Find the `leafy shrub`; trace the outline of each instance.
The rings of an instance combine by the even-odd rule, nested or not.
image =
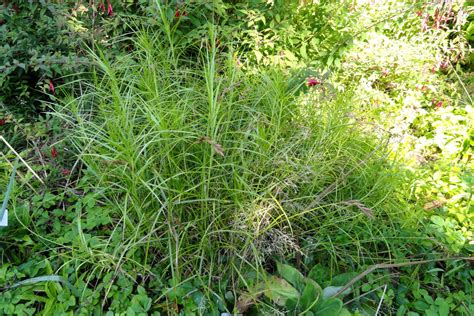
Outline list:
[[[409,11],[412,26],[417,32],[392,33],[395,28],[390,27],[382,32],[367,32],[364,38],[358,39],[345,57],[343,64],[345,71],[338,74],[339,80],[354,88],[361,101],[361,115],[367,123],[367,128],[379,134],[391,134],[392,149],[404,157],[405,163],[415,170],[417,180],[413,184],[415,197],[426,215],[425,219],[429,232],[445,245],[447,251],[459,252],[472,248],[472,225],[471,180],[474,167],[470,159],[473,149],[471,120],[473,116],[472,100],[460,76],[464,42],[460,37],[460,30],[465,14],[459,4],[454,4],[450,7],[445,3],[435,2],[420,9],[423,16],[430,17],[426,22],[417,12]],[[373,126],[372,121],[381,122],[379,126]],[[431,45],[425,45],[428,38]],[[376,47],[385,47],[381,51]],[[423,23],[430,27],[423,28]],[[372,113],[372,118],[366,115]]]
[[[157,6],[160,2],[140,5],[140,10],[148,17],[135,22],[142,27],[152,29],[168,28],[173,34],[174,45],[185,48],[187,56],[195,56],[207,35],[209,24],[217,26],[219,35],[217,41],[219,48],[234,47],[244,63],[267,65],[281,65],[287,67],[303,64],[315,66],[340,66],[340,59],[351,42],[352,36],[350,32],[355,26],[361,11],[355,11],[351,1],[334,2],[326,0],[302,4],[290,1],[276,1],[272,2],[256,1],[212,1],[197,0],[197,1],[182,2],[178,1],[160,5],[161,15],[156,14]]]
[[[41,101],[50,99],[44,93],[54,94],[56,86],[62,82],[61,77],[84,68],[87,63],[87,59],[79,56],[76,51],[81,42],[80,34],[69,27],[67,20],[67,4],[48,4],[44,2],[20,1],[5,1],[0,11],[0,41],[2,45],[0,49],[0,87],[2,91],[0,98],[0,104],[7,113],[12,113],[30,115],[43,111],[44,107]]]
[[[259,64],[270,65],[296,66],[300,63],[315,66],[340,66],[340,59],[352,39],[354,27],[360,13],[355,11],[351,1],[343,1],[337,2],[325,0],[302,4],[297,2],[279,1],[269,4],[257,1],[236,6],[235,17],[239,22],[236,26],[230,25],[238,30],[233,32],[234,38],[248,59]]]

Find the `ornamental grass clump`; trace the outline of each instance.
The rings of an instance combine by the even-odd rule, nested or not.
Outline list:
[[[399,212],[390,165],[385,160],[385,145],[361,135],[351,114],[351,100],[348,95],[314,99],[303,95],[305,81],[290,89],[288,74],[277,69],[244,73],[231,52],[218,51],[211,31],[210,39],[203,43],[198,61],[181,60],[179,46],[171,47],[158,35],[138,34],[133,52],[112,62],[99,53],[94,55],[98,68],[92,79],[80,83],[80,96],[68,100],[59,114],[73,129],[71,139],[89,177],[90,189],[100,194],[103,204],[109,205],[112,226],[107,226],[111,236],[94,244],[84,244],[82,257],[89,263],[103,264],[109,262],[116,273],[169,280],[176,284],[196,277],[210,289],[217,287],[227,288],[229,281],[245,284],[243,274],[267,270],[274,257],[303,257],[323,253],[323,257],[336,259],[340,256],[353,256],[356,261],[374,247],[388,247],[380,229],[381,222],[390,230],[392,216]]]

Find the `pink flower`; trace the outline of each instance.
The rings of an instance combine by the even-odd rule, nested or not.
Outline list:
[[[49,89],[50,91],[54,96],[55,92],[55,88],[53,83],[51,79],[49,79]]]
[[[98,12],[100,10],[103,12],[101,13],[105,13],[105,6],[103,2],[101,1],[100,1],[97,8]]]
[[[438,109],[443,106],[443,101],[441,100],[442,101],[438,101],[435,107],[437,109]]]
[[[111,3],[110,0],[107,0],[108,5],[107,10],[107,15],[109,16],[113,16],[114,12],[113,13],[113,8]]]
[[[308,88],[309,87],[311,87],[321,84],[322,82],[316,79],[312,78],[308,78],[307,81]]]

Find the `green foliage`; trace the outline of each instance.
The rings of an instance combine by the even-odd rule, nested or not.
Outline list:
[[[356,89],[356,93],[362,100],[361,108],[363,121],[377,120],[390,135],[393,149],[401,156],[417,178],[412,188],[419,207],[423,209],[422,221],[427,225],[427,233],[434,236],[445,245],[445,250],[459,252],[465,249],[472,249],[473,214],[472,207],[472,188],[471,179],[474,168],[471,157],[473,152],[472,131],[473,110],[471,96],[462,79],[461,66],[465,55],[456,28],[445,30],[441,27],[436,27],[435,21],[420,20],[419,23],[429,23],[430,27],[415,34],[367,33],[364,39],[356,42],[352,51],[347,54],[344,64],[348,72],[340,73],[341,81]],[[421,8],[430,16],[445,16],[458,9],[455,21],[450,18],[451,24],[459,26],[464,15],[458,4],[449,9],[439,3]],[[367,118],[367,109],[373,109],[371,118]],[[383,46],[384,50],[376,50],[377,46]],[[430,39],[430,45],[426,45],[426,38]],[[454,45],[458,40],[461,47]],[[372,132],[376,129],[368,127]]]
[[[68,26],[67,17],[67,4],[48,4],[42,1],[5,1],[4,5],[0,7],[0,41],[2,45],[0,49],[0,87],[2,91],[0,98],[0,103],[2,110],[6,109],[8,114],[17,113],[30,115],[45,110],[41,102],[49,98],[44,93],[54,93],[49,85],[51,80],[53,87],[61,83],[61,77],[84,68],[88,59],[79,56],[76,52],[76,48],[80,46],[81,40],[80,34]]]
[[[287,308],[285,312],[290,314],[319,315],[343,315],[350,314],[348,310],[343,309],[343,303],[340,299],[332,296],[342,287],[329,286],[323,289],[315,280],[308,277],[304,277],[299,271],[289,265],[277,263],[278,273],[282,278],[274,276],[269,279],[264,285],[263,291],[266,297],[278,305]]]
[[[348,231],[365,224],[367,216],[385,216],[381,205],[389,206],[391,186],[381,181],[390,177],[390,168],[379,155],[383,150],[361,135],[347,115],[346,99],[328,98],[322,107],[314,108],[306,98],[312,95],[288,90],[286,76],[278,71],[263,72],[259,75],[246,75],[236,66],[232,54],[218,55],[214,49],[202,51],[202,63],[197,63],[185,73],[174,66],[177,60],[158,38],[140,34],[133,58],[124,58],[110,63],[106,58],[97,57],[96,62],[101,67],[94,81],[87,84],[89,90],[81,93],[77,99],[70,99],[64,112],[56,114],[73,126],[71,140],[76,147],[94,180],[87,182],[94,185],[88,190],[100,192],[100,200],[109,201],[111,222],[103,222],[93,209],[85,209],[80,218],[75,219],[79,241],[78,248],[86,260],[100,266],[105,262],[115,266],[113,258],[120,253],[128,275],[145,275],[158,274],[178,285],[191,275],[200,281],[204,272],[210,280],[214,270],[226,279],[236,277],[243,271],[263,271],[261,264],[271,255],[283,255],[291,249],[296,235],[305,238],[313,235],[318,219],[329,219],[323,230],[330,230],[337,226],[337,218],[352,217],[353,225]],[[110,243],[101,243],[99,236],[90,236],[87,230],[105,226],[110,233]],[[93,100],[100,100],[92,119],[88,115]],[[186,299],[175,302],[182,309],[189,305]],[[202,294],[215,300],[209,289],[204,287]],[[362,200],[352,205],[343,203],[350,198]],[[354,191],[346,185],[356,181],[359,187]],[[360,160],[371,163],[370,171],[361,165]],[[321,194],[317,205],[313,204],[315,194]],[[163,257],[159,262],[152,261],[155,254]],[[336,189],[326,190],[333,183],[339,184]],[[368,211],[369,206],[377,203],[381,206]],[[58,240],[68,243],[67,235]],[[379,234],[369,228],[367,234]],[[216,76],[217,67],[223,72]],[[359,205],[366,213],[354,206]]]
[[[351,309],[366,314],[373,314],[377,309],[381,300],[384,301],[380,312],[401,315],[411,315],[429,313],[440,313],[444,315],[468,315],[472,310],[472,285],[470,281],[472,272],[465,268],[469,266],[469,262],[452,260],[442,264],[433,263],[417,266],[415,268],[405,267],[400,268],[398,277],[390,275],[389,271],[382,271],[368,275],[359,285],[355,285],[350,303]],[[397,281],[390,283],[389,279]]]
[[[110,208],[107,204],[98,205],[97,195],[91,192],[78,195],[73,192],[54,193],[46,192],[41,196],[35,196],[29,205],[13,205],[15,212],[9,227],[0,231],[2,250],[2,257],[4,261],[0,275],[0,283],[3,289],[0,296],[2,312],[8,314],[13,310],[17,313],[35,314],[39,311],[56,314],[74,311],[84,316],[101,310],[102,299],[106,297],[110,305],[109,310],[115,313],[132,313],[129,309],[138,314],[151,312],[151,300],[142,287],[135,287],[128,277],[100,271],[110,263],[95,261],[92,256],[91,261],[83,259],[99,250],[106,238],[111,238],[111,231],[106,228],[111,223]],[[39,255],[23,264],[24,259],[29,253],[42,249],[41,243],[46,243],[48,256]],[[100,237],[94,232],[101,231]],[[83,213],[88,215],[81,219]],[[25,195],[29,191],[24,188]],[[96,283],[94,279],[101,280]]]
[[[10,226],[0,230],[0,314],[217,315],[221,313],[332,315],[398,314],[467,315],[473,312],[470,261],[456,260],[372,272],[338,295],[343,286],[375,262],[405,262],[417,257],[438,258],[453,254],[468,255],[472,252],[473,116],[467,68],[471,25],[460,1],[409,2],[392,0],[373,3],[369,1],[124,1],[109,1],[6,4],[0,19],[5,52],[0,80],[5,89],[0,125],[2,131],[31,169],[21,164],[9,206]],[[13,158],[10,148],[1,147],[0,188],[7,187]],[[85,64],[93,65],[91,73],[77,80],[65,76],[84,69]],[[55,87],[62,85],[57,99],[49,97],[49,78]],[[48,102],[57,112],[37,116]],[[92,49],[88,56],[82,57],[82,40]]]
[[[364,28],[356,23],[362,11],[356,11],[351,1],[336,2],[325,0],[316,2],[276,1],[272,2],[258,1],[214,1],[212,2],[199,0],[186,2],[173,2],[161,6],[162,14],[156,19],[157,3],[141,4],[138,10],[148,17],[134,22],[145,29],[154,29],[168,27],[173,34],[174,45],[186,49],[185,54],[192,56],[198,52],[197,48],[202,46],[208,32],[209,24],[217,26],[219,34],[217,41],[218,48],[224,50],[230,47],[235,48],[243,63],[250,65],[277,65],[287,67],[294,67],[301,64],[315,66],[331,66],[340,67],[341,58],[351,43],[354,27]]]
[[[236,18],[242,22],[238,24],[238,31],[234,31],[234,38],[241,43],[241,49],[249,61],[264,65],[277,65],[294,67],[300,63],[316,66],[334,66],[339,67],[341,57],[351,42],[353,34],[353,28],[358,18],[359,12],[355,12],[351,6],[352,1],[344,1],[336,2],[326,0],[302,4],[295,1],[276,1],[272,4],[256,1],[236,7]]]

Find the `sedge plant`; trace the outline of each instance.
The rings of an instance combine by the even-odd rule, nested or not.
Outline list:
[[[223,51],[216,46],[215,30],[211,29],[209,37],[193,50],[201,52],[196,60],[185,59],[179,45],[170,45],[172,35],[164,36],[160,33],[140,32],[135,39],[135,51],[112,61],[99,51],[91,53],[98,67],[91,78],[80,83],[80,95],[66,99],[58,114],[70,127],[70,140],[84,165],[83,172],[93,179],[87,188],[98,193],[102,202],[110,208],[111,226],[103,227],[109,232],[91,245],[81,224],[86,215],[83,210],[78,212],[76,229],[83,242],[73,255],[84,261],[80,268],[123,275],[133,279],[158,279],[164,287],[156,301],[171,303],[179,286],[196,280],[208,301],[222,300],[226,291],[238,292],[265,277],[275,257],[319,257],[330,265],[349,257],[356,265],[376,261],[374,253],[390,253],[390,247],[384,238],[388,230],[395,230],[393,221],[403,210],[403,203],[396,194],[397,181],[393,177],[394,166],[387,162],[385,143],[363,135],[351,113],[350,93],[313,99],[304,82],[290,87],[287,72],[277,69],[262,69],[248,73],[238,64],[232,50]]]

